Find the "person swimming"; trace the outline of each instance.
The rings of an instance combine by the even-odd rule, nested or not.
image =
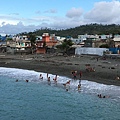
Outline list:
[[[82,85],[78,84],[78,90],[80,90],[81,86]]]
[[[98,94],[98,97],[101,98],[109,98],[109,96],[104,96],[106,95],[102,96],[101,94]]]
[[[48,81],[50,81],[50,77],[48,77]]]
[[[43,79],[43,77],[41,73],[39,77],[41,79]]]
[[[54,76],[56,77],[52,79],[56,81],[57,79],[57,75]]]
[[[102,98],[102,95],[100,94],[97,95],[99,96],[97,97]]]
[[[68,88],[66,88],[66,91],[68,91]]]
[[[18,79],[16,79],[16,82],[18,82]]]
[[[57,74],[54,79],[53,77],[53,79],[56,83],[57,81]]]
[[[26,82],[29,82],[29,80],[26,80]]]
[[[50,77],[49,77],[47,72],[47,77],[48,85],[50,85],[51,84]]]
[[[67,84],[70,85],[70,81],[72,80],[70,80],[63,84],[65,87]]]

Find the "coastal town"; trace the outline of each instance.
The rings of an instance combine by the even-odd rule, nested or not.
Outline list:
[[[31,40],[30,36],[24,35],[20,36],[16,35],[12,36],[13,35],[0,36],[0,51],[1,53],[14,54],[36,54],[55,53],[60,53],[64,52],[64,49],[58,49],[57,45],[58,46],[62,45],[65,40],[67,41],[71,41],[72,43],[72,44],[68,46],[65,52],[69,55],[73,55],[90,54],[97,55],[101,56],[106,53],[107,54],[120,54],[120,35],[116,34],[118,35],[87,35],[89,34],[82,35],[78,35],[78,38],[74,38],[70,36],[60,37],[62,36],[56,36],[55,34],[43,33],[43,35],[41,36],[35,36],[34,39],[34,44]]]
[[[120,0],[1,0],[0,13],[0,120],[120,120],[120,14]]]
[[[30,37],[23,35],[25,36],[6,36],[2,38],[2,36],[1,35],[0,58],[1,58],[0,62],[0,66],[3,67],[17,68],[34,70],[47,73],[54,74],[71,77],[71,71],[82,71],[83,74],[82,79],[86,79],[91,81],[95,81],[100,83],[109,84],[120,85],[120,76],[119,71],[120,71],[119,67],[120,67],[119,61],[120,55],[120,35],[114,35],[114,37],[111,35],[86,35],[88,34],[82,35],[78,35],[78,38],[66,37],[55,36],[55,34],[43,33],[43,35],[41,36],[35,36],[34,44],[33,42],[32,44]],[[64,47],[57,47],[63,45],[66,41],[67,45],[69,42],[73,44],[71,44]]]

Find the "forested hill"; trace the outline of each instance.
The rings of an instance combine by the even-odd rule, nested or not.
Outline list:
[[[66,29],[58,30],[48,29],[50,28],[36,30],[33,32],[28,33],[27,34],[42,35],[44,33],[55,34],[57,36],[62,36],[66,37],[67,36],[71,36],[75,38],[79,37],[78,36],[78,35],[87,34],[96,34],[100,35],[105,34],[120,34],[120,25],[112,24],[108,25],[96,24],[89,24],[85,25],[82,25],[74,28]],[[26,34],[27,33],[22,33],[22,34]]]

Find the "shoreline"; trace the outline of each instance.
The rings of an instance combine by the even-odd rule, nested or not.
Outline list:
[[[79,78],[79,72],[82,71],[82,80],[86,80],[95,82],[103,84],[120,86],[120,79],[118,80],[114,79],[117,77],[115,76],[120,76],[120,59],[114,59],[108,58],[105,60],[101,57],[88,55],[72,56],[65,56],[46,54],[42,54],[35,55],[37,54],[31,55],[16,55],[0,54],[0,67],[17,68],[29,70],[33,70],[38,72],[42,72],[61,76],[65,76],[71,79],[73,78],[72,74],[71,74],[73,70],[77,71],[78,72],[77,77],[78,80]],[[90,66],[95,68],[95,71],[93,72],[87,72],[86,69],[86,64],[90,64]]]

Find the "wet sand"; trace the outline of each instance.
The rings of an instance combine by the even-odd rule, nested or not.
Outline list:
[[[103,57],[93,56],[88,55],[72,56],[66,56],[58,55],[46,54],[22,55],[16,55],[0,54],[0,67],[18,68],[23,69],[34,70],[39,72],[43,72],[52,74],[56,74],[61,76],[65,76],[70,78],[72,79],[73,77],[71,73],[72,73],[73,70],[77,71],[77,79],[79,79],[79,72],[82,71],[82,80],[87,80],[110,85],[115,85],[120,86],[120,80],[116,80],[116,76],[120,76],[120,59],[113,59],[109,58],[103,59]],[[86,71],[86,64],[90,64],[90,66],[95,68],[95,70],[94,72],[90,72]]]

